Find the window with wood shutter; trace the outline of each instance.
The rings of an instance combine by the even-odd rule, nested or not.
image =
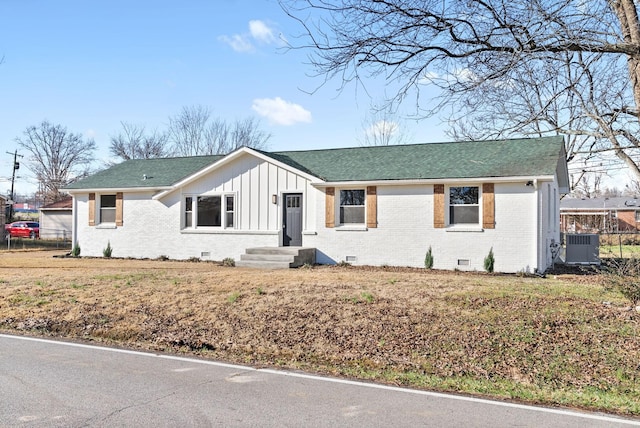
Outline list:
[[[440,184],[434,184],[434,228],[444,228],[448,226],[471,226],[475,225],[480,226],[485,229],[495,229],[495,206],[494,183],[483,183],[482,186],[447,186]]]

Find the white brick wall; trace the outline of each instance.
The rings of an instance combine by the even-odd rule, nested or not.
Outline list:
[[[115,257],[157,258],[162,255],[177,259],[199,258],[215,260],[231,257],[238,260],[247,247],[281,245],[282,193],[297,191],[304,193],[303,205],[304,219],[303,246],[316,248],[318,263],[337,263],[353,256],[357,265],[385,265],[423,267],[426,251],[431,245],[436,269],[484,270],[483,260],[492,247],[495,257],[495,271],[510,272],[544,270],[550,262],[548,241],[559,238],[557,221],[549,217],[547,207],[537,210],[536,195],[546,204],[554,190],[554,184],[539,183],[537,189],[522,182],[494,184],[496,229],[481,229],[453,232],[450,228],[438,229],[433,228],[433,185],[377,186],[377,228],[354,230],[325,227],[325,192],[312,186],[303,176],[254,158],[242,158],[213,174],[174,192],[161,200],[153,200],[151,192],[124,192],[123,211],[123,227],[88,226],[88,194],[75,194],[75,235],[83,256],[100,256],[109,241]],[[236,229],[211,232],[181,230],[183,195],[218,191],[233,192],[237,195]],[[537,220],[547,225],[541,232],[537,232]],[[278,204],[272,204],[272,194],[278,195]],[[468,266],[459,266],[458,260],[468,260]],[[543,244],[535,245],[539,236]],[[339,200],[339,188],[335,200]]]
[[[495,270],[501,272],[535,271],[538,267],[535,242],[536,238],[535,215],[535,189],[522,183],[495,183],[495,213],[496,229],[454,232],[451,228],[433,229],[433,186],[378,186],[378,228],[359,231],[324,228],[324,193],[318,193],[316,206],[320,207],[316,215],[318,235],[305,237],[302,245],[316,247],[318,251],[318,261],[322,263],[335,263],[346,260],[347,256],[353,256],[358,260],[352,264],[369,265],[386,265],[423,267],[427,250],[431,245],[435,269],[484,270],[484,259],[492,247],[495,258]],[[458,260],[468,260],[469,266],[458,266]]]

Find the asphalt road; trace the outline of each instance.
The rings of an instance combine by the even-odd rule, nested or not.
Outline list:
[[[627,420],[604,415],[528,406],[418,391],[275,370],[264,370],[186,358],[97,347],[78,344],[0,335],[0,427],[111,427],[124,426],[147,427],[207,427],[211,426],[304,427],[595,427],[640,426],[640,421]]]

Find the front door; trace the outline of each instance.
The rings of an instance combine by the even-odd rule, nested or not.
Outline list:
[[[283,230],[283,246],[302,246],[302,194],[285,194],[284,197]]]

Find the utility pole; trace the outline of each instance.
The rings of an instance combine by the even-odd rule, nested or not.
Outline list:
[[[7,224],[13,221],[14,209],[14,186],[16,174],[16,170],[18,170],[20,165],[17,160],[18,156],[22,158],[23,156],[17,154],[17,150],[15,150],[14,153],[7,152],[7,154],[13,155],[13,168],[11,184],[10,201],[9,215],[7,220]]]

